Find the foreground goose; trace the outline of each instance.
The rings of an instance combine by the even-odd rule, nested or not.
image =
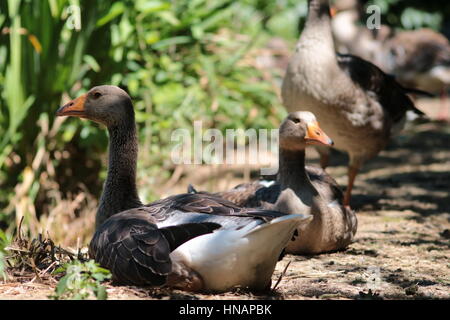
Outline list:
[[[256,290],[266,289],[270,286],[272,274],[279,257],[299,224],[309,222],[311,218],[300,215],[288,215],[273,211],[240,208],[228,201],[208,195],[182,194],[169,197],[144,206],[139,199],[135,181],[137,154],[136,130],[133,106],[130,98],[126,92],[116,86],[99,86],[93,88],[87,93],[61,107],[56,114],[60,116],[72,116],[89,119],[106,125],[110,135],[108,173],[96,217],[96,230],[90,245],[90,255],[104,267],[110,270],[118,283],[137,285],[167,286],[194,291],[224,291],[238,286]]]
[[[283,103],[289,112],[298,111],[311,111],[316,115],[324,130],[334,139],[336,149],[346,151],[349,155],[348,184],[344,199],[344,204],[349,205],[354,180],[362,164],[375,156],[386,146],[392,133],[403,126],[406,111],[411,110],[419,114],[424,114],[416,109],[412,101],[407,95],[407,90],[398,84],[395,79],[387,75],[374,65],[360,58],[349,55],[336,55],[331,31],[329,5],[327,0],[309,0],[308,16],[305,27],[302,32],[284,78],[282,86],[282,93]],[[327,165],[328,150],[321,154],[323,168]]]
[[[296,254],[315,254],[343,249],[352,242],[357,228],[357,219],[354,211],[343,205],[343,193],[333,178],[320,168],[305,166],[305,149],[307,145],[332,145],[332,141],[328,137],[319,127],[314,115],[309,112],[293,112],[287,117],[280,126],[279,137],[279,171],[276,183],[268,186],[260,182],[256,182],[240,185],[229,191],[215,193],[214,195],[222,197],[241,206],[261,207],[268,209],[275,207],[284,213],[305,212],[313,216],[312,222],[301,228],[297,237],[287,245],[286,252]]]

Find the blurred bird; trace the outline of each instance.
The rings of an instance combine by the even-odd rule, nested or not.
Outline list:
[[[357,0],[338,0],[334,6],[334,15],[332,21],[332,29],[336,45],[340,52],[345,52],[359,56],[375,64],[385,72],[394,75],[403,86],[414,87],[432,93],[441,95],[441,109],[438,113],[438,119],[448,119],[448,104],[447,93],[450,83],[450,44],[448,39],[442,34],[431,29],[425,28],[408,31],[396,31],[385,25],[381,25],[379,29],[369,30],[365,25],[359,25],[361,14],[361,6]]]

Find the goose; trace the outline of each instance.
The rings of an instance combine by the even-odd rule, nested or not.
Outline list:
[[[399,83],[405,86],[412,87],[431,93],[441,95],[441,109],[437,118],[446,118],[447,91],[450,84],[450,42],[444,35],[429,28],[422,28],[414,30],[394,30],[386,25],[380,25],[380,29],[375,29],[371,31],[365,27],[357,25],[360,18],[357,0],[344,0],[335,3],[336,13],[332,19],[332,31],[337,45],[340,51],[344,50],[348,53],[356,55],[373,63],[385,72],[394,75]]]
[[[88,119],[105,125],[109,133],[109,158],[108,171],[96,216],[96,229],[89,246],[90,257],[111,271],[115,282],[130,285],[163,286],[191,291],[226,291],[235,287],[241,287],[253,290],[263,290],[270,287],[271,277],[278,259],[298,226],[311,220],[309,216],[297,214],[288,215],[275,211],[241,208],[223,199],[207,195],[181,194],[171,196],[146,205],[142,204],[138,196],[136,185],[136,167],[138,151],[134,111],[131,99],[125,91],[116,86],[105,85],[95,87],[58,109],[57,116],[70,116]]]
[[[440,94],[441,99],[441,103],[437,118],[443,120],[448,120],[448,98],[447,94],[450,84],[450,42],[444,35],[431,29],[425,28],[398,32],[384,43],[380,56],[380,65],[385,71],[395,75],[401,84],[414,87],[435,94]]]
[[[311,223],[299,227],[298,234],[286,247],[286,253],[295,254],[317,254],[345,249],[353,240],[357,229],[357,218],[354,211],[343,205],[343,193],[334,179],[323,170],[317,167],[305,166],[305,148],[309,145],[333,145],[332,140],[321,130],[315,117],[312,113],[303,111],[290,113],[282,123],[279,130],[279,170],[276,182],[268,185],[259,181],[239,185],[231,190],[211,194],[231,201],[240,206],[259,207],[266,209],[276,208],[284,213],[299,212],[311,214],[313,218]],[[189,191],[196,192],[195,188],[191,186]],[[201,191],[196,194],[208,194]]]
[[[331,30],[329,0],[309,0],[307,20],[285,74],[282,85],[282,101],[288,112],[309,111],[314,113],[324,129],[334,140],[336,148],[349,154],[348,183],[344,198],[344,205],[350,206],[351,193],[356,175],[364,162],[374,157],[387,145],[389,138],[403,127],[407,109],[423,116],[406,93],[416,90],[404,88],[391,76],[386,74],[379,68],[371,63],[356,56],[336,53]],[[324,169],[328,164],[329,149],[320,148],[319,152],[321,156],[321,164]]]

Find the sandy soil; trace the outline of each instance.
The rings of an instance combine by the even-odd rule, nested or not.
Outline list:
[[[261,294],[246,292],[238,289],[229,293],[215,295],[186,293],[181,291],[151,290],[128,287],[115,287],[108,285],[109,299],[382,299],[450,299],[450,124],[431,120],[431,122],[408,124],[407,128],[376,158],[366,164],[357,179],[352,204],[358,213],[359,227],[355,241],[346,251],[309,257],[287,255],[278,264],[273,277],[273,285],[277,282],[286,265],[290,263],[275,290]],[[50,279],[42,281],[16,278],[14,282],[0,283],[0,299],[45,299],[54,291],[55,281]],[[342,186],[346,185],[346,156],[336,152],[328,171]],[[211,182],[197,180],[189,175],[173,188],[172,193],[184,191],[188,182],[194,182],[201,189],[210,189]],[[245,180],[241,174],[229,174],[226,179],[215,180],[216,191]],[[421,101],[418,105],[433,118],[437,113],[437,101]],[[312,149],[308,154],[308,163],[317,164],[317,156]]]

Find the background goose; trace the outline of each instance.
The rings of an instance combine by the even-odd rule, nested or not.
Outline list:
[[[379,56],[383,41],[391,35],[392,29],[385,25],[381,25],[379,29],[370,29],[365,25],[360,22],[363,10],[361,3],[356,0],[341,0],[332,2],[331,12],[332,18],[331,25],[337,51],[342,53],[353,54],[377,64],[376,60]]]
[[[333,138],[336,148],[349,153],[348,184],[344,199],[344,204],[349,205],[354,180],[360,168],[365,161],[377,155],[386,145],[392,133],[403,126],[406,111],[411,110],[417,113],[422,114],[414,105],[410,98],[406,94],[408,90],[399,85],[392,77],[387,75],[374,65],[362,59],[349,55],[337,55],[335,51],[331,29],[330,18],[330,12],[328,0],[309,0],[308,5],[308,15],[306,23],[288,67],[282,85],[282,98],[285,106],[289,112],[303,110],[312,112],[316,115],[324,130]],[[321,165],[326,168],[327,163],[328,151],[321,150]]]
[[[341,51],[359,56],[375,64],[385,72],[394,75],[402,85],[413,87],[435,94],[441,94],[441,111],[437,117],[442,118],[447,118],[449,114],[443,114],[448,112],[447,91],[450,84],[450,42],[444,35],[429,28],[423,28],[415,30],[401,31],[394,30],[385,25],[381,25],[379,29],[369,30],[365,25],[359,25],[361,8],[357,0],[342,0],[335,3],[336,14],[332,20],[332,29],[337,48]]]
[[[279,134],[280,138],[279,153],[279,171],[276,182],[268,187],[259,181],[240,185],[229,191],[214,193],[241,206],[262,207],[267,209],[275,207],[279,210],[286,213],[299,212],[307,212],[313,216],[313,221],[306,226],[302,226],[297,237],[287,245],[286,252],[297,254],[314,254],[342,249],[352,242],[357,228],[357,219],[354,211],[343,205],[343,193],[333,178],[321,169],[314,167],[305,167],[305,149],[307,145],[332,145],[331,139],[320,129],[314,115],[309,112],[296,112],[290,114],[281,124]]]
[[[135,178],[138,153],[134,112],[131,100],[126,92],[116,86],[99,86],[93,88],[87,93],[61,107],[56,114],[60,116],[72,116],[89,119],[106,125],[110,135],[108,172],[96,218],[96,231],[90,245],[90,255],[103,266],[111,270],[115,279],[121,283],[139,285],[159,285],[166,284],[172,287],[196,291],[201,290],[224,291],[236,286],[246,287],[256,290],[265,289],[270,286],[271,278],[277,260],[299,224],[311,220],[301,215],[286,215],[279,212],[240,208],[230,202],[207,195],[183,194],[174,196],[143,206],[137,194]]]
[[[402,84],[415,87],[433,93],[441,95],[441,107],[438,113],[438,118],[448,120],[448,98],[447,94],[450,84],[450,42],[445,36],[433,30],[424,28],[416,30],[398,32],[384,43],[380,56],[380,66],[387,72],[392,73]]]

